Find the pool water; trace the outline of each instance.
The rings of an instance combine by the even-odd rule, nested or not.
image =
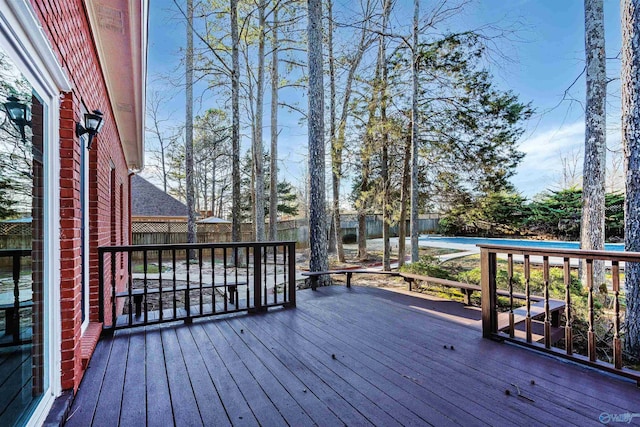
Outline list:
[[[471,245],[486,244],[505,245],[544,248],[567,249],[579,249],[581,245],[577,242],[538,240],[512,239],[496,238],[466,237],[451,237],[421,236],[419,239],[420,242],[436,242]],[[620,243],[607,243],[604,250],[615,251],[624,251],[624,244]]]

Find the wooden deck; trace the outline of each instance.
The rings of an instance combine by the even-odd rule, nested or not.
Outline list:
[[[522,348],[481,338],[479,311],[448,301],[436,301],[377,288],[353,287],[330,287],[299,291],[296,309],[275,309],[265,314],[195,320],[192,325],[174,324],[117,331],[114,336],[100,340],[70,412],[67,426],[112,425],[130,426],[319,425],[333,426],[344,425],[600,425],[599,418],[603,413],[612,415],[640,413],[640,391],[634,383],[536,353]],[[443,317],[433,312],[443,309],[448,313]]]

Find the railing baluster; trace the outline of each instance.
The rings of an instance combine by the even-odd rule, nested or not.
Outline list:
[[[246,309],[248,310],[253,306],[250,304],[251,298],[250,300],[251,294],[251,287],[249,281],[249,276],[250,278],[249,271],[249,245],[244,248],[245,252],[245,264],[246,298]]]
[[[570,259],[565,257],[563,267],[564,275],[565,297],[565,346],[567,355],[573,355],[573,343],[572,324],[571,301],[571,294],[570,290],[571,286],[571,282]]]
[[[203,312],[203,276],[202,272],[203,268],[203,250],[202,248],[198,248],[199,268],[199,310],[201,315]]]
[[[594,328],[594,306],[593,283],[593,259],[586,259],[588,295],[588,308],[589,312],[588,319],[588,356],[590,361],[594,362],[596,359],[596,340]]]
[[[147,250],[143,250],[143,267],[144,277],[143,284],[144,306],[144,314],[143,316],[144,320],[144,324],[148,324],[148,254]]]
[[[261,246],[261,248],[263,263],[263,305],[266,306],[267,304],[268,290],[267,286],[268,276],[268,251],[266,246]]]
[[[612,261],[612,282],[614,294],[614,310],[615,314],[614,321],[613,355],[614,361],[614,367],[617,369],[622,369],[623,365],[622,354],[622,346],[619,333],[620,331],[620,306],[619,302],[620,280],[619,261]]]
[[[274,294],[273,303],[277,305],[277,282],[278,284],[277,275],[277,269],[278,265],[277,263],[278,245],[274,244],[273,247],[273,255],[274,253],[273,260],[274,282],[274,286],[273,290]]]
[[[190,299],[190,265],[191,249],[188,249],[185,251],[186,255],[186,279],[185,302],[185,307],[187,318],[188,320],[191,316]]]
[[[509,300],[510,304],[509,319],[509,334],[512,339],[515,335],[515,320],[513,306],[514,306],[513,289],[513,254],[509,253],[508,256],[508,266],[507,264],[508,272],[508,280]]]
[[[211,312],[216,313],[216,250],[212,248],[211,251]]]
[[[163,319],[164,306],[163,301],[163,277],[162,275],[163,271],[163,267],[162,250],[158,250],[159,282],[159,320],[162,321]]]
[[[227,262],[227,247],[223,248],[223,287],[224,291],[223,296],[223,300],[224,312],[228,311],[228,285]]]
[[[530,259],[528,254],[524,254],[524,265],[525,287],[525,292],[526,314],[525,325],[526,341],[531,344],[532,340],[532,327],[531,310],[530,287]]]
[[[172,264],[173,280],[172,287],[173,311],[173,319],[177,319],[177,304],[176,291],[177,293],[176,286],[176,248],[172,248]]]
[[[254,311],[261,311],[262,305],[262,264],[261,266],[262,255],[261,246],[258,244],[254,244],[253,247],[254,254],[253,258],[254,282],[253,284],[254,288]]]
[[[549,297],[549,257],[544,255],[543,260],[543,274],[544,296],[544,342],[547,349],[551,348],[551,332],[550,328],[551,324],[550,314]]]

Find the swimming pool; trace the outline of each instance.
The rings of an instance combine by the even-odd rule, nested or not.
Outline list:
[[[568,249],[579,249],[579,242],[555,241],[515,239],[493,238],[469,237],[451,237],[429,236],[420,236],[419,242],[425,243],[436,242],[466,245],[491,244],[500,245],[521,246],[543,248]],[[612,251],[624,251],[624,244],[620,243],[615,244],[611,243],[606,243],[604,249]]]

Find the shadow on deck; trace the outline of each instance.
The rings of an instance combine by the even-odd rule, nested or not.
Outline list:
[[[479,327],[480,313],[456,303],[432,300],[378,288],[352,287],[330,287],[299,291],[296,309],[275,309],[266,314],[195,320],[192,325],[174,324],[117,331],[114,336],[100,340],[71,409],[67,426],[107,425],[266,425],[495,425],[598,425],[601,414],[631,414],[640,412],[640,392],[634,383],[510,345],[483,339]]]

